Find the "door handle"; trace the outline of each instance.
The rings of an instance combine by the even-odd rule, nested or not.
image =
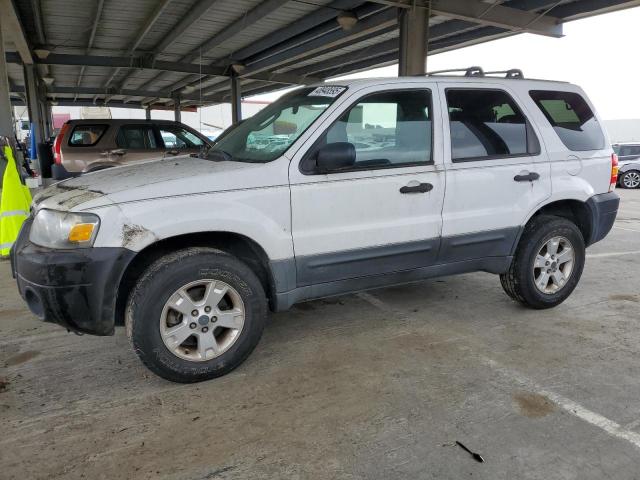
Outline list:
[[[110,153],[115,155],[122,156],[126,154],[126,150],[122,149],[118,149],[114,150],[111,150]]]
[[[172,155],[176,156],[177,155],[180,153],[178,150],[170,150],[166,151],[166,154]]]
[[[418,183],[414,185],[408,185],[404,186],[399,189],[400,193],[404,194],[415,193],[427,193],[433,189],[433,185],[429,183]]]
[[[525,173],[522,173],[515,176],[514,177],[514,181],[518,182],[533,181],[537,180],[541,177],[540,176],[537,172],[529,172]]]

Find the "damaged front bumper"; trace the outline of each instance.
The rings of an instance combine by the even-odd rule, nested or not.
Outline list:
[[[76,332],[98,335],[111,335],[114,331],[117,293],[122,275],[136,252],[123,248],[112,247],[59,250],[37,246],[29,241],[29,234],[32,222],[30,218],[25,223],[11,251],[12,272],[17,281],[20,294],[34,314],[44,321],[58,324]]]

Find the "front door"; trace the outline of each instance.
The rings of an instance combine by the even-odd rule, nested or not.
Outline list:
[[[331,116],[309,141],[314,145],[305,152],[298,152],[291,163],[290,170],[293,239],[296,258],[297,284],[303,286],[394,272],[406,271],[433,264],[437,255],[441,228],[441,212],[445,186],[441,154],[440,132],[440,119],[437,94],[426,88],[404,87],[395,83],[383,91],[379,87],[361,91],[356,99],[343,106]],[[316,161],[319,149],[338,143],[354,145],[355,161],[352,165],[332,171],[316,171]]]
[[[445,122],[445,163],[447,174],[447,191],[443,211],[443,237],[439,260],[442,264],[478,258],[498,257],[510,255],[521,226],[533,208],[551,195],[550,165],[538,139],[540,134],[528,120],[526,112],[503,86],[481,85],[458,82],[439,83],[441,95],[447,106],[448,118]]]
[[[143,160],[158,159],[163,157],[164,150],[156,131],[152,125],[144,124],[132,124],[121,126],[116,136],[116,147],[109,152],[109,157],[110,161],[118,165],[130,163]]]

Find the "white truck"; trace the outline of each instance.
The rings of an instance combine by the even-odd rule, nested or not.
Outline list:
[[[595,111],[581,88],[567,83],[524,79],[518,70],[494,77],[472,68],[464,75],[371,79],[329,83],[297,89],[226,132],[203,158],[178,157],[102,171],[56,184],[40,193],[12,251],[12,265],[21,294],[34,315],[77,332],[109,336],[117,325],[124,325],[136,353],[150,370],[171,381],[194,382],[222,375],[239,365],[257,345],[269,311],[285,311],[297,302],[452,274],[481,271],[498,274],[506,294],[532,309],[554,307],[564,301],[578,284],[585,262],[585,248],[603,238],[613,226],[620,200],[614,192],[618,163]]]

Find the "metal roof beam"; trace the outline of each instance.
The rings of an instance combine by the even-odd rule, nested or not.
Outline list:
[[[154,53],[153,58],[157,58],[157,55],[161,53],[171,45],[189,28],[197,21],[211,8],[221,0],[198,0],[194,6],[189,11],[170,31],[153,49]],[[127,83],[133,74],[133,70],[120,82],[119,86],[122,87]]]
[[[350,10],[364,3],[362,0],[337,0],[316,10],[287,26],[265,36],[245,47],[238,50],[231,55],[231,59],[244,59],[257,54],[280,43],[288,40],[330,20],[335,20],[340,10]]]
[[[519,32],[526,32],[554,37],[559,37],[563,36],[561,20],[555,17],[510,7],[495,3],[487,3],[476,0],[430,0],[432,15],[439,15],[489,26],[493,26]],[[404,8],[414,8],[414,2],[407,0],[370,0],[376,3]],[[422,2],[417,4],[418,8],[426,8],[426,4]]]
[[[250,56],[266,50],[285,41],[290,42],[294,39],[299,42],[305,41],[339,28],[335,20],[340,10],[348,10],[363,4],[363,0],[336,0],[328,5],[321,7],[297,21],[287,26],[269,34],[234,52],[229,57],[229,63],[242,63],[242,60]],[[174,90],[178,90],[187,86],[197,86],[200,76],[193,76],[179,80],[167,88]],[[359,12],[362,16],[375,11],[379,11],[382,7],[369,5]],[[333,23],[328,24],[329,20]]]
[[[47,88],[47,94],[54,94],[96,95],[100,96],[103,95],[108,97],[117,96],[142,97],[154,97],[166,99],[173,99],[172,92],[168,91],[154,91],[135,89],[126,89],[106,88],[106,89],[90,87],[63,87],[55,85]],[[181,95],[181,98],[195,101],[199,100],[199,95]],[[19,87],[14,87],[11,91],[20,92]]]
[[[159,3],[151,14],[147,18],[127,50],[127,55],[132,55],[134,52],[142,42],[153,26],[160,17],[163,14],[167,7],[173,0],[164,0]],[[111,83],[121,70],[121,67],[117,67],[113,72],[105,84],[106,87]]]
[[[276,68],[281,65],[293,63],[303,58],[314,56],[321,52],[345,46],[345,44],[354,43],[368,37],[394,30],[397,26],[397,14],[395,9],[386,9],[369,16],[360,21],[349,31],[338,29],[299,45],[280,51],[275,54],[248,64],[247,70],[241,73],[241,77],[250,77],[255,73]]]
[[[265,0],[220,31],[215,34],[207,40],[197,47],[193,49],[180,60],[183,62],[193,62],[213,49],[236,35],[273,12],[290,0]],[[164,75],[160,74],[144,83],[140,88],[144,88],[156,81],[161,80]]]
[[[30,46],[26,36],[24,28],[21,22],[14,3],[12,0],[0,0],[0,19],[5,38],[12,40],[24,64],[34,64]]]
[[[104,0],[98,0],[94,17],[85,53],[86,55],[90,55],[93,45],[95,37],[102,13],[104,5]],[[76,84],[78,86],[80,86],[83,78],[86,67],[82,65]]]

